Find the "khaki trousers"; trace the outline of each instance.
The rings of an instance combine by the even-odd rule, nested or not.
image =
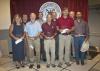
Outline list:
[[[54,64],[55,64],[55,39],[51,39],[47,40],[44,40],[44,47],[46,54],[47,64],[51,64],[49,63]],[[50,54],[51,52],[51,56],[50,58]]]
[[[36,59],[36,63],[39,64],[40,62],[40,39],[38,38],[34,40],[30,39],[28,39],[29,51],[29,55],[28,53],[30,61],[32,64],[35,60]],[[36,53],[36,57],[35,59],[34,56],[34,50],[35,49]],[[31,44],[34,48],[31,48],[30,46]]]
[[[71,49],[71,42],[72,36],[70,35],[61,35],[60,33],[59,38],[59,62],[62,63],[63,63],[63,57],[65,61],[65,62],[69,62],[70,61],[70,57],[71,53],[70,55]],[[65,55],[64,52],[64,47],[65,49]]]

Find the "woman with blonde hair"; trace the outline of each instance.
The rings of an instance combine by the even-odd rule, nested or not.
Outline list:
[[[24,51],[24,35],[25,37],[24,30],[24,25],[22,23],[21,16],[20,18],[19,14],[16,14],[14,17],[13,21],[9,29],[9,34],[12,40],[12,48],[13,56],[13,60],[16,64],[16,68],[18,68],[19,70],[20,66],[24,67],[24,63],[23,62],[25,58]]]

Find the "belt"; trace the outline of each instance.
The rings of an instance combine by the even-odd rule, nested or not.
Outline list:
[[[78,34],[80,35],[73,35],[76,37],[84,36],[86,35],[82,35]]]
[[[69,34],[67,33],[62,34],[60,33],[62,35],[70,35],[70,32]]]
[[[49,38],[45,40],[49,40],[56,39],[51,37],[50,37],[46,37]]]
[[[33,37],[27,36],[31,39],[32,38],[37,39],[40,37]]]

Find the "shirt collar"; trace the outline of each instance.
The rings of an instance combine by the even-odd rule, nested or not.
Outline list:
[[[31,23],[29,24],[34,24],[36,22],[34,21],[30,21]]]

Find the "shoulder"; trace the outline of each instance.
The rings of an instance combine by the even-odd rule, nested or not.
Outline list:
[[[35,24],[40,24],[38,20],[37,21],[36,19]]]
[[[74,20],[74,23],[77,23],[77,20]]]
[[[26,26],[30,24],[32,22],[30,21],[26,23]]]
[[[58,21],[52,21],[52,25],[55,26],[56,26],[57,22]]]
[[[39,22],[39,21],[36,20],[34,24],[34,25],[41,26]]]
[[[78,21],[76,20],[74,20],[74,25],[77,26],[78,25]]]
[[[11,24],[9,27],[9,29],[13,28],[14,26],[14,24]]]
[[[57,19],[57,24],[61,24],[59,23],[64,19],[61,17]]]
[[[10,26],[14,26],[13,22]]]
[[[87,25],[87,22],[86,21],[82,19],[82,23],[85,25]]]
[[[71,18],[70,17],[66,18],[71,21],[75,21]]]
[[[58,21],[64,19],[61,17],[57,19]]]
[[[47,25],[46,21],[45,23],[42,24],[42,27],[48,26]]]
[[[47,23],[46,22],[41,25],[44,26],[47,24]]]

